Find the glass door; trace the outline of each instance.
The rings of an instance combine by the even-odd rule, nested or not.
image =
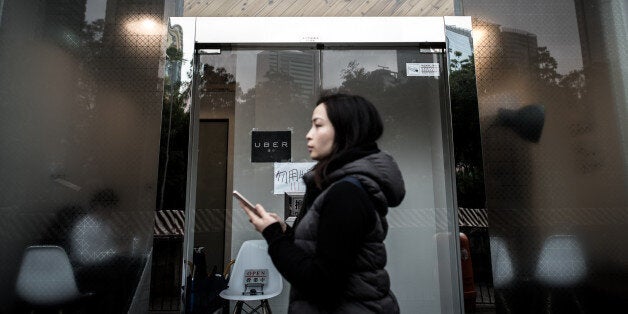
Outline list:
[[[319,65],[320,53],[313,49],[298,50],[284,49],[258,50],[254,49],[212,50],[198,49],[196,53],[195,79],[192,103],[195,123],[201,127],[195,130],[193,149],[197,158],[192,169],[197,181],[194,196],[194,226],[188,226],[188,230],[194,230],[193,234],[187,232],[188,246],[204,247],[208,269],[215,267],[222,272],[222,262],[235,257],[243,241],[260,237],[250,226],[242,210],[233,210],[234,204],[230,193],[234,188],[269,208],[283,209],[284,194],[275,194],[273,177],[274,163],[257,161],[252,158],[252,133],[257,132],[277,132],[289,135],[290,158],[283,160],[290,162],[309,162],[304,138],[309,126],[312,107],[319,94]],[[205,150],[216,150],[216,146],[224,147],[226,153],[212,163],[206,162],[200,154]],[[203,132],[203,125],[208,121],[222,121],[225,126],[220,132],[213,131]],[[224,200],[225,208],[206,208],[201,204],[218,204]],[[207,175],[215,172],[218,168],[220,175]],[[201,187],[201,177],[205,179]],[[222,168],[226,176],[222,176]]]
[[[236,188],[249,198],[282,215],[288,214],[285,208],[287,194],[277,186],[277,162],[260,160],[255,154],[256,135],[263,133],[289,134],[289,157],[275,161],[301,170],[313,164],[307,153],[305,135],[309,129],[311,113],[320,94],[342,92],[363,95],[377,106],[384,121],[384,135],[379,142],[380,148],[394,156],[402,169],[407,191],[406,197],[401,205],[390,210],[388,218],[390,228],[386,242],[392,287],[403,312],[451,313],[460,311],[460,303],[455,231],[450,142],[449,113],[445,56],[440,50],[423,52],[418,48],[349,48],[345,47],[324,46],[296,49],[288,47],[258,48],[198,49],[193,104],[197,109],[195,124],[202,125],[202,121],[225,121],[228,126],[215,143],[226,143],[226,177],[215,178],[215,185],[224,186],[224,196],[214,190],[212,197],[225,200],[226,208],[212,211],[195,206],[195,222],[211,222],[225,233],[219,237],[202,236],[189,234],[195,246],[204,246],[208,261],[228,260],[235,257],[242,243],[247,240],[262,238],[251,227],[246,216],[232,200],[228,192]],[[288,304],[288,287],[280,296],[270,300],[271,307],[279,312],[285,312]],[[206,137],[217,137],[217,132],[203,133],[196,130],[198,143],[208,143]],[[208,171],[199,159],[193,170],[199,178]],[[197,184],[196,199],[208,197],[210,190],[200,190]],[[206,239],[224,238],[224,243],[212,243]]]
[[[324,92],[343,91],[361,95],[370,100],[376,105],[384,121],[384,133],[378,144],[380,148],[395,157],[403,173],[406,189],[406,197],[400,206],[391,209],[388,214],[389,230],[386,245],[388,252],[388,264],[387,269],[391,276],[392,289],[398,300],[402,312],[448,313],[457,312],[457,266],[451,262],[456,260],[450,235],[454,232],[451,172],[451,154],[449,146],[449,117],[445,55],[441,53],[424,53],[419,48],[379,49],[336,49],[327,46],[322,52],[322,87]]]
[[[381,149],[393,155],[402,169],[407,193],[404,203],[388,212],[389,232],[386,243],[392,287],[403,312],[459,313],[463,311],[454,181],[446,45],[451,39],[445,33],[446,17],[410,17],[224,18],[176,18],[180,28],[172,28],[172,38],[179,40],[176,47],[181,48],[183,60],[193,60],[192,71],[186,67],[180,68],[182,81],[191,72],[190,123],[183,260],[183,266],[193,261],[194,247],[204,247],[206,269],[222,272],[245,240],[261,239],[261,235],[252,229],[246,216],[233,201],[230,192],[235,189],[286,218],[299,202],[299,176],[314,164],[307,153],[305,137],[316,100],[324,93],[343,92],[363,95],[377,106],[384,120],[384,134],[379,143]],[[270,300],[271,307],[277,312],[287,312],[289,285],[284,281],[284,293]],[[191,269],[184,266],[182,285],[186,286]]]

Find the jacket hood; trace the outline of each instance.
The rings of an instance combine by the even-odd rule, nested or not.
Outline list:
[[[399,205],[405,197],[405,186],[401,172],[396,162],[389,154],[382,151],[366,156],[348,163],[330,173],[328,177],[330,182],[334,182],[340,180],[346,176],[353,176],[359,179],[363,187],[383,206],[382,210],[387,211],[387,207],[394,207]]]

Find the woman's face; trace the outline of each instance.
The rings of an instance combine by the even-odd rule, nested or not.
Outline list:
[[[333,148],[335,132],[334,128],[328,118],[325,104],[321,102],[314,110],[312,116],[312,127],[306,135],[307,142],[307,146],[310,156],[314,160],[320,160],[325,158],[331,154]]]

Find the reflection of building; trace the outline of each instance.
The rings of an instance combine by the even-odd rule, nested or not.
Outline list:
[[[624,1],[594,1],[574,0],[583,60],[583,68],[586,81],[599,82],[597,88],[587,88],[588,95],[591,100],[586,115],[598,120],[594,124],[592,120],[586,129],[593,130],[596,123],[599,127],[607,128],[611,125],[606,121],[612,121],[616,116],[619,120],[617,126],[619,127],[618,140],[622,145],[618,154],[624,156],[624,165],[628,165],[628,118],[628,80],[624,79],[628,76],[628,51],[625,40],[628,35],[626,17],[616,12],[628,12],[628,3]],[[613,107],[607,107],[595,106],[596,102],[612,104],[617,104]],[[608,147],[608,144],[597,143],[602,147]],[[628,175],[628,169],[624,168],[624,176]],[[589,158],[596,155],[588,153]],[[587,149],[579,152],[591,151]]]
[[[257,54],[257,68],[256,81],[260,83],[268,80],[267,75],[274,72],[287,76],[295,88],[295,94],[306,99],[314,95],[316,83],[315,54],[296,51],[265,51]]]
[[[627,250],[618,250],[626,236],[626,220],[622,218],[627,213],[626,148],[626,85],[624,81],[626,65],[626,1],[584,0],[569,0],[556,3],[501,1],[499,6],[477,6],[468,1],[464,13],[475,16],[474,24],[476,67],[487,201],[496,289],[497,312],[529,313],[544,312],[585,312],[606,313],[627,305],[625,279]],[[495,118],[502,109],[521,109],[531,104],[541,104],[545,109],[543,133],[538,143],[528,142],[510,130],[495,124]],[[530,127],[534,124],[532,115],[520,115],[515,124]],[[543,304],[545,296],[551,297],[554,305]],[[508,255],[508,263],[500,263],[500,256]],[[552,50],[539,49],[538,44],[551,46]],[[505,245],[493,247],[493,239]],[[513,30],[499,25],[513,26],[521,30]],[[567,269],[552,265],[572,265]],[[558,67],[569,69],[557,74]],[[503,286],[505,277],[509,283]]]
[[[177,24],[172,26],[168,28],[168,47],[175,47],[177,50],[182,51],[183,49],[183,31],[181,26]]]
[[[183,48],[183,31],[180,25],[175,25],[168,28],[168,37],[167,41],[169,49],[175,48],[178,53],[182,54]],[[181,81],[181,70],[183,61],[179,58],[174,60],[167,60],[166,65],[166,73],[170,79],[173,84]]]
[[[485,21],[477,20],[473,31],[478,37],[475,43],[475,53],[476,68],[482,68],[485,80],[478,80],[478,89],[488,88],[490,86],[495,93],[501,90],[506,86],[517,86],[517,92],[521,97],[529,98],[537,81],[535,77],[538,73],[539,55],[536,35],[517,29],[505,27]],[[481,84],[488,84],[486,87]]]
[[[516,71],[513,75],[521,75],[532,78],[531,76],[534,72],[534,68],[538,63],[538,48],[536,35],[520,30],[511,28],[501,27],[501,47],[503,50],[505,63]]]
[[[447,34],[449,51],[448,51],[450,60],[456,59],[455,52],[457,51],[461,53],[459,60],[464,60],[469,58],[473,54],[473,50],[472,39],[470,30],[452,26],[446,26],[446,30]]]
[[[590,176],[588,180],[592,183],[594,177],[599,183],[593,188],[587,188],[588,195],[583,193],[579,195],[583,202],[592,200],[591,195],[600,195],[607,194],[604,201],[610,204],[619,204],[628,200],[626,192],[628,188],[627,176],[628,156],[628,104],[628,83],[625,79],[628,75],[628,51],[625,39],[628,35],[626,17],[616,12],[628,12],[626,1],[592,1],[574,0],[583,60],[582,82],[585,87],[583,106],[577,111],[579,119],[574,119],[572,136],[577,141],[572,153],[576,156],[578,170]],[[623,162],[624,171],[619,170]]]

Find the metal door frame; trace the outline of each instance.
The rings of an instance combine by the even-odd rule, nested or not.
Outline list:
[[[196,67],[199,61],[197,51],[203,50],[207,53],[220,53],[220,49],[235,47],[293,47],[321,49],[326,46],[363,48],[370,47],[416,47],[427,53],[441,52],[445,54],[446,63],[448,67],[450,60],[448,52],[450,43],[447,27],[457,27],[462,18],[471,26],[471,17],[454,17],[189,17],[185,18],[177,17],[177,21],[185,21],[195,27],[184,31],[194,33],[194,47],[184,46],[184,53],[191,53],[194,57],[192,64],[193,73],[192,86],[192,94],[197,88],[198,69]],[[452,262],[450,272],[458,276],[452,276],[452,287],[458,287],[458,293],[451,291],[453,300],[458,306],[452,310],[456,313],[464,313],[462,275],[460,265],[460,255],[458,219],[457,210],[450,97],[448,84],[447,87],[443,115],[443,151],[450,158],[445,158],[445,169],[449,170],[445,178],[446,195],[449,220],[448,221],[450,255],[458,261]],[[190,110],[189,143],[186,195],[185,230],[194,230],[194,223],[196,200],[196,175],[198,160],[196,153],[198,149],[199,109],[193,96]],[[194,233],[185,232],[184,239],[183,265],[192,258],[194,239]],[[182,286],[185,285],[189,270],[183,266]],[[445,81],[449,84],[449,74]],[[179,308],[184,312],[184,304]]]

